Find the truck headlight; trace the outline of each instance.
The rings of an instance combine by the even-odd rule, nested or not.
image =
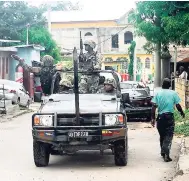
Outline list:
[[[34,118],[34,125],[37,126],[53,126],[53,116],[51,115],[36,115]]]
[[[123,115],[119,114],[106,114],[105,117],[105,125],[108,126],[117,125],[125,123],[123,121]]]

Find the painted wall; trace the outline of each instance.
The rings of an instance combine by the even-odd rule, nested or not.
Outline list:
[[[128,54],[106,54],[102,56],[104,57],[103,58],[102,69],[105,69],[106,66],[112,66],[117,71],[120,73],[126,73],[128,72],[129,62],[129,58]],[[136,55],[137,59],[137,75],[141,78],[145,80],[146,80],[150,77],[149,76],[153,78],[154,76],[154,63],[153,56],[150,54],[138,54]]]
[[[18,50],[17,55],[22,58],[25,59],[25,63],[30,66],[32,65],[31,61],[34,60],[39,62],[40,60],[40,51],[33,49],[35,48],[29,47],[25,47],[23,48],[17,48]],[[9,74],[10,80],[15,80],[15,69],[18,64],[19,63],[15,60],[11,60],[10,71],[10,76]]]
[[[0,52],[0,79],[9,79],[10,75],[10,52]]]

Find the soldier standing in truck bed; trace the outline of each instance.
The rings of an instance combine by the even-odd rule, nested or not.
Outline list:
[[[94,70],[100,70],[101,68],[101,62],[99,56],[98,57],[97,52],[94,51],[95,46],[96,48],[96,44],[94,41],[90,40],[84,42],[85,48],[85,50],[88,52],[84,54],[80,54],[79,59],[79,69],[91,72]],[[81,76],[81,80],[79,85],[79,89],[80,93],[94,93],[97,91],[99,83],[99,75],[98,73],[94,74],[95,73],[91,74],[90,73]]]

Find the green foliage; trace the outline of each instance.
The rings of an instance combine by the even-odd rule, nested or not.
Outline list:
[[[22,1],[0,1],[0,38],[2,39],[6,39],[21,40],[21,44],[25,44],[26,42],[26,33],[27,29],[26,25],[28,24],[30,25],[29,30],[29,44],[38,44],[44,47],[45,47],[45,51],[41,53],[42,56],[46,54],[52,55],[55,60],[55,63],[61,59],[60,52],[60,51],[56,43],[52,38],[51,34],[48,31],[46,27],[46,20],[43,14],[45,10],[46,9],[29,6],[26,2]],[[18,45],[14,43],[15,44],[8,44],[11,45]]]
[[[43,13],[40,8],[29,6],[26,2],[22,1],[0,1],[0,25],[1,23],[0,30],[0,38],[3,39],[11,39],[16,40],[14,39],[19,39],[23,30],[26,29],[26,25],[29,23],[32,27],[40,25],[43,26],[45,25],[46,21],[42,14]]]
[[[55,41],[52,38],[48,30],[44,27],[33,27],[29,29],[29,44],[39,44],[44,47],[45,47],[45,51],[41,53],[41,56],[47,55],[47,54],[52,56],[55,60],[55,64],[56,63],[61,60],[60,50],[57,45]],[[22,33],[22,36],[20,38],[23,44],[25,42],[26,38],[26,31],[25,29]]]
[[[136,42],[134,41],[132,41],[130,47],[128,49],[129,56],[130,60],[128,72],[131,78],[132,80],[133,78],[133,72],[134,58],[134,53],[136,45]]]
[[[57,2],[52,2],[54,3],[50,5],[52,12],[53,11],[62,11],[75,10],[79,10],[80,8],[79,4],[78,2],[74,3],[70,1],[55,1]],[[49,5],[47,4],[43,4],[39,7],[42,9],[45,11],[49,10],[48,9],[48,7]]]
[[[155,44],[160,43],[164,45],[168,45],[170,43],[181,44],[186,45],[189,38],[188,23],[189,25],[189,4],[187,1],[183,2],[177,1],[143,1],[137,3],[137,7],[135,11],[132,12],[129,16],[129,21],[134,24],[134,25],[136,29],[136,34],[139,36],[143,36],[150,42]]]
[[[184,119],[181,117],[179,112],[177,111],[174,112],[175,124],[176,122],[175,127],[175,133],[180,135],[189,136],[189,110],[186,110],[185,113],[185,117]]]

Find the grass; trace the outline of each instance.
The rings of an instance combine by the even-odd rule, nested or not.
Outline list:
[[[175,133],[179,135],[189,136],[189,110],[185,110],[185,118],[182,118],[179,112],[177,111],[174,112],[175,124]]]

